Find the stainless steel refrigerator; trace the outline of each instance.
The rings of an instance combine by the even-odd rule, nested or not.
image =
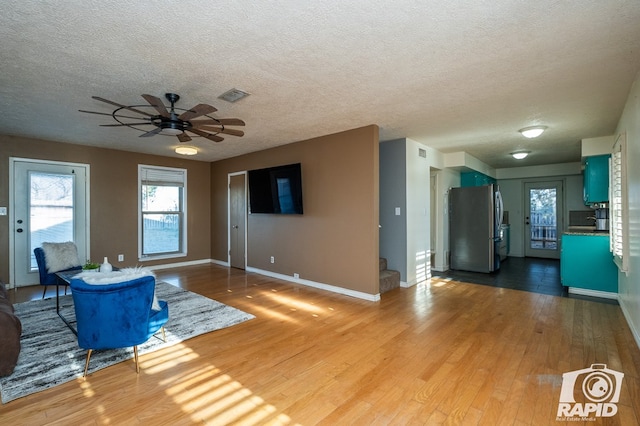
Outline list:
[[[502,197],[496,184],[482,186],[451,188],[449,192],[449,221],[450,269],[488,273],[499,270],[500,265],[500,228],[503,216],[503,208]]]

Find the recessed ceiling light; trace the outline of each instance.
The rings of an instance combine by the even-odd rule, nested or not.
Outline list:
[[[198,151],[195,147],[180,146],[175,149],[175,152],[182,155],[194,155],[198,153]]]
[[[217,98],[219,98],[232,103],[244,98],[245,97],[249,96],[249,93],[243,91],[235,88],[233,88],[224,93]]]
[[[531,151],[521,151],[517,152],[510,153],[514,158],[519,160],[522,159],[526,158],[530,152]]]
[[[546,126],[530,126],[532,127],[527,127],[519,130],[520,133],[524,136],[528,138],[535,138],[541,135],[547,128]]]

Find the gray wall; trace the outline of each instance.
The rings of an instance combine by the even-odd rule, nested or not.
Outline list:
[[[379,249],[380,257],[387,258],[388,268],[399,271],[401,275],[401,280],[407,282],[407,231],[406,208],[407,204],[406,183],[406,139],[402,139],[379,143],[380,179],[379,183],[380,191],[380,236]],[[400,208],[400,215],[395,214],[395,208]]]

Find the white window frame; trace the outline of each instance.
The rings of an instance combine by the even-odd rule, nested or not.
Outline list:
[[[628,271],[629,248],[628,233],[629,227],[628,220],[629,216],[628,211],[628,192],[627,169],[626,146],[626,133],[621,133],[617,137],[612,150],[612,155],[610,161],[609,187],[610,213],[610,250],[613,254],[614,260],[620,271],[627,273]]]
[[[187,256],[187,249],[188,245],[187,236],[187,170],[185,169],[139,164],[138,167],[138,257],[139,261],[145,261],[183,257]],[[155,254],[147,255],[143,254],[143,221],[142,198],[142,185],[149,184],[167,184],[179,186],[183,188],[182,193],[180,211],[180,229],[181,235],[180,248],[178,252]]]

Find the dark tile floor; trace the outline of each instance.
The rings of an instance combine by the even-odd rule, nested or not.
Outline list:
[[[492,273],[481,273],[453,270],[442,272],[432,270],[432,277],[447,278],[472,283],[539,293],[557,296],[583,299],[606,303],[618,304],[615,300],[590,297],[568,293],[566,288],[562,286],[560,274],[560,261],[555,259],[548,259],[524,257],[509,257],[501,263],[499,271]]]

